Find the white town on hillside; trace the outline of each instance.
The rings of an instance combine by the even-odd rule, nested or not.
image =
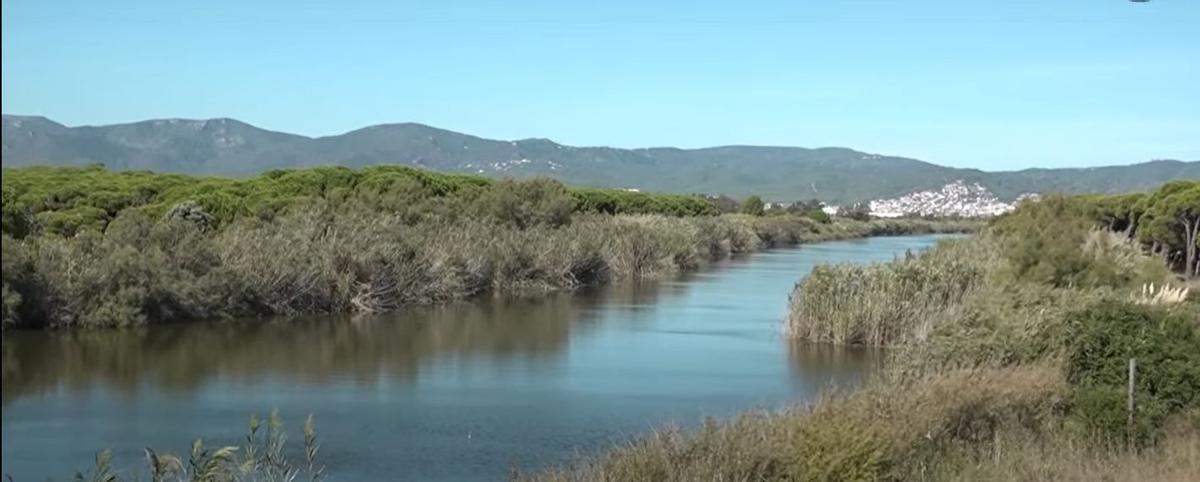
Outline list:
[[[1029,198],[1036,198],[1037,194],[1027,193],[1019,196],[1015,202],[1009,203],[1000,200],[985,187],[977,183],[968,184],[962,180],[957,180],[935,191],[918,191],[896,198],[869,201],[869,212],[871,216],[883,218],[894,218],[906,216],[941,216],[986,217],[999,215],[1013,210],[1020,201]],[[827,214],[837,214],[839,206],[827,205],[822,208]]]

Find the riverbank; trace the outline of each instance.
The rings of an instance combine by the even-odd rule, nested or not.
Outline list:
[[[97,448],[113,448],[113,466],[123,481],[140,472],[149,481],[142,447],[186,457],[192,437],[203,437],[207,446],[244,445],[246,414],[277,408],[288,425],[291,448],[296,449],[304,416],[314,413],[330,480],[376,480],[479,481],[502,480],[513,466],[530,471],[608,448],[612,441],[645,432],[648,423],[691,423],[705,416],[731,416],[742,410],[814,399],[823,385],[853,386],[878,367],[879,350],[823,346],[780,338],[778,319],[796,275],[819,263],[888,261],[908,251],[925,250],[947,235],[868,238],[767,250],[706,266],[700,271],[529,297],[490,297],[366,316],[345,314],[242,322],[198,322],[103,330],[14,330],[4,333],[4,438],[22,442],[4,447],[4,469],[18,481],[62,477],[64,469],[88,469]]]
[[[969,239],[945,242],[929,252],[874,266],[824,266],[796,285],[786,328],[791,336],[815,341],[891,346],[883,372],[859,391],[832,394],[812,405],[709,423],[695,432],[663,431],[566,467],[527,476],[535,480],[1097,480],[1190,480],[1197,472],[1200,443],[1200,302],[1159,256],[1149,256],[1125,235],[1096,228],[1078,199],[1052,198],[1025,206]],[[1133,357],[1139,366],[1132,419],[1126,408],[1126,364]]]
[[[708,199],[697,196],[569,187],[550,179],[499,180],[396,166],[377,166],[357,170],[335,167],[272,171],[248,180],[107,170],[98,166],[83,168],[34,167],[3,171],[3,328],[117,327],[190,320],[340,313],[374,313],[493,294],[522,294],[562,290],[632,278],[647,278],[770,247],[865,236],[964,232],[978,228],[983,222],[940,220],[857,220],[810,213],[763,212],[760,205],[751,215],[724,214]]]
[[[102,327],[139,325],[188,320],[354,312],[373,313],[492,294],[522,294],[571,289],[625,279],[653,277],[679,270],[695,269],[716,260],[771,247],[866,236],[966,232],[980,224],[967,221],[885,220],[860,221],[838,218],[826,224],[796,215],[760,216],[735,215],[697,216],[574,214],[563,225],[534,224],[523,227],[486,218],[439,218],[413,223],[388,213],[314,205],[268,219],[244,218],[218,230],[205,230],[191,222],[179,222],[132,213],[115,218],[103,232],[85,232],[72,237],[38,236],[4,240],[4,326],[25,328]]]

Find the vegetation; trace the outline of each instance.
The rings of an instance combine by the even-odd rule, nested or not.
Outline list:
[[[812,340],[892,346],[885,370],[857,391],[830,393],[812,405],[744,415],[727,422],[708,420],[697,430],[664,429],[599,456],[536,474],[517,474],[519,478],[554,481],[593,480],[1097,480],[1192,480],[1196,472],[1200,437],[1200,302],[1169,272],[1159,247],[1147,254],[1129,235],[1138,229],[1101,220],[1104,230],[1087,221],[1098,199],[1052,198],[1025,205],[972,238],[945,242],[929,251],[866,268],[823,267],[795,287],[788,324],[791,335]],[[823,227],[795,216],[729,216],[713,218],[615,218],[621,223],[696,223],[654,233],[704,232],[709,249],[791,239],[788,224]],[[1134,357],[1139,366],[1132,426],[1125,408],[1125,363]],[[908,225],[885,226],[873,220],[870,230],[909,229]],[[537,229],[562,230],[586,223],[576,220],[563,227]],[[626,261],[634,266],[651,257],[636,256]],[[838,220],[831,227],[847,226],[854,221]]]
[[[875,266],[823,266],[795,286],[787,326],[791,336],[817,341],[891,346],[884,370],[856,392],[832,394],[810,406],[743,416],[727,422],[708,422],[696,431],[666,430],[564,468],[528,476],[537,480],[1140,480],[1192,480],[1198,467],[1195,454],[1200,445],[1200,308],[1200,303],[1168,266],[1188,275],[1188,268],[1163,252],[1185,249],[1181,244],[1162,247],[1171,236],[1138,234],[1156,221],[1148,213],[1172,212],[1170,219],[1189,219],[1190,206],[1163,208],[1163,201],[1132,203],[1143,208],[1131,229],[1127,209],[1108,209],[1106,219],[1096,215],[1099,206],[1130,205],[1126,199],[1051,197],[1024,205],[971,238],[944,242],[932,250]],[[1134,357],[1139,367],[1132,426],[1126,408],[1126,363]],[[1180,200],[1178,185],[1169,185],[1149,197]],[[1173,224],[1181,235],[1187,222]]]
[[[740,212],[743,214],[755,216],[762,216],[764,213],[764,202],[758,195],[753,195],[746,198],[741,205]]]
[[[85,231],[103,232],[119,215],[136,212],[155,218],[164,216],[183,203],[192,203],[218,227],[245,218],[270,219],[318,201],[351,209],[385,212],[401,216],[410,224],[426,218],[453,215],[494,215],[503,222],[559,224],[572,213],[643,214],[690,216],[718,214],[715,207],[700,197],[590,188],[571,189],[547,178],[522,182],[434,172],[402,166],[375,166],[356,171],[342,167],[324,167],[296,170],[273,170],[255,178],[239,179],[160,174],[143,171],[109,171],[98,165],[84,168],[60,168],[38,167],[3,170],[3,233],[19,239],[31,234],[72,236]]]
[[[1164,259],[1168,265],[1186,275],[1200,276],[1200,181],[1179,180],[1166,183],[1155,192],[1113,196],[1090,196],[1082,198],[1083,209],[1087,210],[1091,218],[1113,231],[1119,231],[1137,240],[1151,253]]]
[[[798,216],[695,215],[714,211],[702,198],[568,188],[552,180],[496,181],[396,167],[380,167],[356,171],[338,168],[270,172],[256,179],[235,180],[85,169],[35,168],[5,171],[5,230],[3,242],[3,322],[5,327],[120,326],[193,319],[358,311],[374,312],[492,293],[518,293],[565,289],[617,279],[653,276],[768,247],[862,236],[968,230],[971,223],[885,220],[820,223]]]
[[[74,480],[97,482],[117,482],[123,480],[148,480],[156,482],[241,482],[245,481],[286,482],[300,480],[315,482],[325,479],[324,467],[318,462],[319,447],[312,415],[307,418],[303,427],[303,459],[295,462],[288,459],[286,447],[287,438],[281,419],[276,411],[272,411],[265,426],[257,415],[251,415],[245,440],[242,446],[206,447],[203,440],[197,439],[193,442],[186,462],[178,456],[146,448],[146,466],[144,475],[114,470],[111,465],[112,455],[108,449],[97,453],[94,467],[86,473],[77,473]]]

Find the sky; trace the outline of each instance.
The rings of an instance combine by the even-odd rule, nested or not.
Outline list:
[[[154,118],[235,118],[264,128],[313,136],[332,135],[378,123],[417,122],[488,138],[507,139],[543,137],[567,144],[623,147],[745,145],[836,146],[985,170],[1125,164],[1154,159],[1200,160],[1200,0],[1025,0],[979,1],[865,0],[765,2],[663,1],[515,1],[406,2],[5,0],[2,4],[2,109],[7,114],[43,115],[68,125],[121,123]]]

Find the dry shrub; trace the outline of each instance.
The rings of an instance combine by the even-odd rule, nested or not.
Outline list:
[[[906,479],[925,472],[938,463],[938,454],[948,446],[985,446],[992,443],[1000,429],[1012,426],[1040,432],[1063,394],[1063,382],[1059,370],[1042,366],[996,370],[956,372],[940,378],[902,384],[876,384],[853,393],[828,395],[811,407],[797,407],[778,413],[751,413],[727,422],[708,421],[693,433],[675,429],[662,430],[594,459],[582,461],[573,466],[529,476],[530,480],[561,481],[632,481],[853,480]]]
[[[1157,446],[1139,451],[1124,450],[1118,446],[1082,439],[1062,431],[1037,436],[1024,431],[1009,430],[1001,433],[993,447],[988,450],[963,455],[960,459],[946,462],[933,479],[960,481],[1045,481],[1088,482],[1097,481],[1126,482],[1154,481],[1169,482],[1192,482],[1200,472],[1200,427],[1196,413],[1189,422],[1186,417],[1177,417],[1168,424],[1163,439]]]

